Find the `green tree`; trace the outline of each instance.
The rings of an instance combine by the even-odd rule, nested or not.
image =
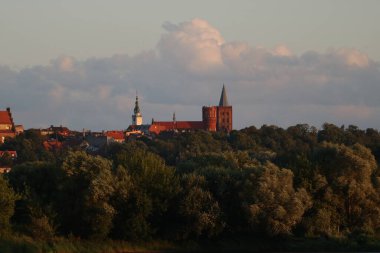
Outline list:
[[[316,191],[315,197],[319,196],[316,203],[320,206],[317,209],[323,208],[329,210],[334,219],[339,221],[339,227],[334,230],[338,233],[350,233],[359,231],[364,233],[371,234],[380,228],[380,221],[378,218],[380,214],[380,199],[372,180],[377,164],[370,150],[359,144],[349,147],[342,144],[335,144],[324,142],[316,152],[315,159],[319,170],[322,176],[326,178],[326,187]]]
[[[5,153],[1,156],[0,157],[0,166],[7,166],[12,167],[13,163],[13,159],[11,155],[10,154],[6,152],[7,153]]]
[[[54,204],[58,195],[58,188],[60,184],[60,180],[61,172],[55,164],[36,161],[38,162],[27,162],[16,166],[6,175],[10,183],[17,193],[19,194],[20,198],[16,203],[16,211],[12,219],[13,222],[18,231],[27,233],[35,238],[44,239],[50,238],[54,236],[55,232],[56,215],[54,208]]]
[[[179,238],[183,239],[205,237],[212,237],[222,232],[225,225],[224,221],[222,219],[222,213],[218,203],[214,198],[211,193],[205,189],[206,185],[205,177],[194,174],[185,174],[182,178],[182,186],[183,188],[178,211],[182,225],[179,232]]]
[[[254,140],[247,134],[241,131],[235,131],[237,130],[233,131],[230,134],[229,140],[232,147],[239,150],[245,150],[252,149],[256,144]]]
[[[140,239],[148,238],[155,234],[163,234],[166,229],[167,224],[171,218],[168,213],[179,191],[179,182],[174,169],[166,166],[163,159],[156,155],[143,149],[138,148],[130,152],[123,150],[116,154],[115,159],[115,165],[124,167],[131,177],[132,185],[130,192],[130,197],[126,205],[127,209],[123,212],[126,214],[124,221],[125,226],[130,228],[125,238]]]
[[[340,127],[340,128],[333,124],[328,123],[324,123],[321,130],[318,133],[318,141],[321,142],[325,141],[335,143],[344,143],[345,141],[345,139],[344,126]]]
[[[112,166],[111,162],[98,156],[90,156],[83,152],[78,151],[76,152],[70,152],[62,164],[62,168],[64,175],[64,179],[61,190],[61,195],[59,199],[58,210],[62,222],[61,225],[66,233],[72,233],[84,237],[102,239],[108,235],[112,226],[112,222],[115,212],[114,208],[110,204],[110,199],[114,191],[114,179],[112,173]]]
[[[19,165],[14,166],[11,171],[6,175],[10,183],[17,193],[22,194],[28,193],[30,198],[31,196],[34,202],[42,203],[40,204],[45,205],[49,205],[55,200],[62,175],[61,170],[54,164],[47,162],[41,162],[39,161],[35,162],[29,162],[23,163]]]
[[[301,220],[304,213],[311,205],[311,199],[305,189],[301,188],[296,191],[293,187],[293,173],[287,169],[280,169],[275,165],[267,162],[265,165],[257,169],[246,183],[245,192],[246,199],[244,204],[246,208],[248,216],[248,222],[256,232],[264,231],[267,235],[272,236],[284,234],[291,234],[292,230]]]
[[[15,201],[19,198],[18,197],[14,192],[5,179],[0,174],[0,229],[0,236],[5,233],[9,232],[10,226],[10,219],[14,212],[15,205]]]
[[[131,229],[128,225],[127,221],[130,214],[129,205],[130,200],[131,202],[132,193],[132,189],[133,185],[131,177],[127,171],[123,166],[119,165],[115,170],[114,184],[115,190],[111,198],[111,203],[114,208],[116,212],[113,222],[112,234],[111,234],[113,238],[120,239],[128,239],[128,235],[130,234]]]

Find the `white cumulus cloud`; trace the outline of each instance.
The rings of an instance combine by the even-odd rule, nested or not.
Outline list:
[[[200,19],[193,19],[192,21],[180,23],[178,26],[170,23],[166,23],[162,26],[166,29],[167,33],[163,34],[158,44],[159,51],[162,58],[168,61],[172,64],[178,64],[190,71],[197,72],[202,72],[222,66],[221,46],[225,41],[218,30],[212,26],[207,21]]]

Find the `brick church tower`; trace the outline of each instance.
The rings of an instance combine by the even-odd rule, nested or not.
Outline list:
[[[202,109],[202,116],[204,127],[205,130],[215,132],[217,129],[217,108],[216,106],[212,106],[208,107],[207,106],[203,106]]]
[[[179,131],[179,132],[195,130],[204,130],[208,131],[213,132],[219,131],[228,133],[232,131],[233,124],[233,120],[232,107],[228,102],[225,86],[223,84],[223,87],[218,106],[202,106],[202,121],[177,121],[174,113],[172,121],[152,121],[148,131],[151,133],[158,134],[164,131]],[[137,126],[142,124],[142,116],[139,109],[137,95],[136,98],[136,103],[133,118],[133,124],[131,130]]]
[[[223,84],[223,87],[220,99],[219,106],[217,106],[217,126],[216,124],[217,131],[224,131],[228,132],[232,131],[232,120],[233,122],[232,113],[232,106],[229,105],[226,92],[225,86]]]
[[[221,131],[230,132],[232,129],[232,123],[233,119],[232,114],[232,106],[229,105],[226,92],[224,84],[223,87],[220,99],[219,106],[203,106],[202,111],[202,117],[205,130],[210,131]]]

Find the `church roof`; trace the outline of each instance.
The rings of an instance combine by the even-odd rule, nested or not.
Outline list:
[[[149,132],[153,133],[158,134],[163,131],[180,130],[180,131],[185,130],[191,130],[204,129],[204,125],[203,121],[175,121],[177,122],[169,121],[154,121],[150,127]]]
[[[223,84],[223,87],[220,99],[219,106],[229,106],[229,105],[226,93],[225,87]]]
[[[130,125],[127,130],[128,131],[148,131],[151,125],[147,124],[144,125],[144,124],[140,125]]]
[[[204,127],[203,121],[175,121],[177,122],[169,121],[154,121],[152,125],[157,126],[159,126],[166,130],[176,129],[180,130],[191,129],[203,129]]]

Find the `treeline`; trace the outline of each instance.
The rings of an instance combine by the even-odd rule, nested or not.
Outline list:
[[[8,139],[0,146],[0,150],[16,150],[20,156],[16,162],[3,157],[1,163],[14,163],[11,172],[0,178],[0,234],[22,234],[37,239],[48,240],[57,236],[102,240],[107,238],[130,241],[157,239],[176,241],[217,239],[232,236],[275,238],[291,235],[306,238],[380,238],[380,174],[378,167],[380,160],[380,133],[374,129],[362,130],[355,126],[341,127],[325,123],[320,131],[303,123],[285,129],[274,126],[251,127],[227,134],[200,131],[189,133],[164,133],[153,139],[143,137],[136,141],[120,144],[115,143],[105,149],[98,156],[86,154],[79,147],[51,152],[45,150],[42,145],[44,138],[36,132],[28,131],[14,139]]]

